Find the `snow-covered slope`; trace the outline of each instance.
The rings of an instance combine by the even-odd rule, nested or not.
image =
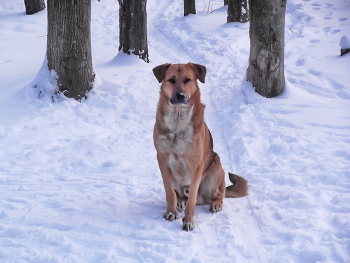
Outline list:
[[[46,37],[46,11],[26,17],[22,0],[0,1],[0,262],[254,262],[350,262],[350,54],[340,57],[340,40],[343,35],[350,35],[350,1],[328,1],[288,0],[286,19],[285,58],[286,90],[279,98],[267,99],[258,96],[245,80],[249,49],[249,24],[226,24],[226,9],[221,1],[196,0],[198,14],[183,18],[182,1],[147,1],[150,63],[145,63],[137,58],[118,53],[118,3],[114,0],[92,1],[92,38],[94,66],[101,83],[82,104],[70,99],[55,104],[45,97],[40,100],[34,97],[30,84],[38,74],[45,57]],[[215,151],[219,153],[225,170],[240,174],[249,180],[250,196],[238,199],[225,199],[223,212],[209,214],[207,205],[196,207],[196,230],[189,233],[181,230],[181,220],[167,222],[161,217],[166,208],[165,195],[153,145],[152,134],[158,97],[159,84],[152,73],[152,68],[163,63],[186,63],[190,61],[207,66],[206,84],[200,84],[203,102],[207,105],[205,119],[213,135]]]

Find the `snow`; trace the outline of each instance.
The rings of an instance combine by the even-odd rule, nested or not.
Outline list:
[[[249,54],[249,24],[226,23],[226,9],[221,1],[211,0],[210,8],[215,12],[207,12],[207,0],[196,1],[198,13],[184,18],[182,1],[148,1],[148,39],[150,59],[149,65],[136,57],[118,53],[118,4],[115,0],[92,1],[92,37],[93,61],[98,79],[87,100],[80,103],[66,98],[54,103],[49,96],[38,97],[33,84],[49,89],[56,77],[45,72],[45,58],[46,36],[46,10],[31,16],[26,16],[22,0],[0,1],[0,262],[257,262],[350,262],[350,53],[340,57],[339,42],[342,36],[350,34],[350,1],[326,1],[290,0],[287,4],[285,41],[285,65],[286,89],[278,98],[266,99],[256,94],[245,76]],[[159,84],[152,73],[152,68],[163,63],[186,63],[190,61],[207,66],[206,84],[200,83],[203,101],[206,105],[205,117],[214,139],[215,149],[219,154],[225,170],[239,174],[249,181],[250,195],[237,199],[225,199],[223,211],[213,215],[209,213],[207,206],[196,206],[195,231],[188,233],[181,230],[182,221],[168,222],[161,218],[166,208],[165,195],[153,145],[152,133],[159,92]]]
[[[350,37],[346,35],[343,35],[340,39],[340,45],[341,49],[349,49],[350,47]]]

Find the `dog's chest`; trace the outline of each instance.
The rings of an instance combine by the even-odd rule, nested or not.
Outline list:
[[[185,186],[190,184],[190,172],[189,167],[185,159],[181,156],[179,156],[175,154],[170,154],[167,159],[166,161],[169,168],[172,174],[175,183],[180,185]]]
[[[188,149],[189,145],[192,141],[193,134],[193,130],[192,126],[188,126],[185,130],[175,133],[170,133],[166,135],[164,139],[166,143],[167,149],[168,152],[180,155],[184,154]]]
[[[156,143],[157,145],[157,150],[162,153],[168,155],[182,156],[190,151],[192,147],[191,146],[193,135],[193,128],[192,126],[188,126],[185,130],[175,133],[170,133],[166,135],[160,135]]]
[[[173,134],[161,135],[158,140],[158,151],[165,153],[167,156],[166,163],[170,170],[172,174],[175,181],[180,185],[190,185],[190,178],[189,167],[185,158],[185,155],[189,153],[192,149],[191,142],[193,134],[193,130],[192,126],[190,126],[183,131]]]
[[[183,155],[187,151],[188,151],[193,138],[194,130],[192,124],[191,126],[191,121],[193,108],[177,108],[177,110],[168,114],[163,117],[164,123],[169,130],[168,134],[159,136],[159,146],[161,151],[178,155]]]
[[[192,125],[191,126],[192,109],[182,109],[182,112],[175,112],[171,114],[163,116],[165,126],[169,129],[169,133],[159,136],[157,142],[157,150],[162,153],[167,155],[167,159],[166,162],[176,182],[177,182],[181,185],[189,185],[190,182],[189,169],[185,156],[189,154],[193,150],[192,139],[193,141],[194,129]]]
[[[167,113],[163,115],[163,119],[165,126],[169,129],[170,133],[170,134],[174,134],[188,131],[189,127],[192,127],[191,122],[192,117],[194,108],[193,106],[189,107],[183,106],[176,106],[175,108],[172,106],[167,106],[170,107],[165,110]]]

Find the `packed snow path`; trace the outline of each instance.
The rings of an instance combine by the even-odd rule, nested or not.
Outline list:
[[[54,104],[47,98],[37,99],[30,85],[44,61],[46,41],[46,11],[26,17],[22,0],[0,1],[0,150],[0,262],[254,262],[350,262],[350,80],[349,76],[350,54],[340,57],[339,38],[350,33],[350,1],[288,1],[286,20],[285,68],[287,85],[284,93],[276,99],[265,99],[257,95],[244,79],[249,53],[249,24],[226,24],[226,9],[221,1],[196,1],[198,14],[184,18],[182,1],[148,1],[148,34],[150,65],[118,52],[118,4],[115,0],[92,1],[92,36],[94,65],[101,82],[84,103],[67,100]],[[159,85],[152,73],[152,68],[163,63],[186,63],[190,61],[208,66],[206,84],[200,84],[203,101],[206,105],[205,119],[213,135],[215,151],[219,153],[225,170],[245,176],[250,184],[250,196],[238,199],[225,199],[223,212],[211,215],[207,206],[196,207],[196,230],[190,233],[182,231],[182,221],[168,222],[161,217],[166,208],[163,185],[155,155],[152,134],[158,97]]]

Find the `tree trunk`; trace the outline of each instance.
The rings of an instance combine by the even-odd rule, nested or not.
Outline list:
[[[350,48],[346,48],[348,49],[341,49],[341,56],[342,56],[350,52]]]
[[[286,0],[250,0],[249,11],[250,9],[250,30],[249,34],[250,38],[250,50],[249,65],[247,71],[247,80],[251,82],[256,92],[268,98],[277,96],[283,92],[285,84],[284,71],[284,34],[285,18]]]
[[[350,52],[350,37],[346,35],[343,35],[340,40],[341,53],[341,57],[342,56]]]
[[[80,100],[85,97],[87,93],[91,90],[95,76],[92,65],[90,21],[91,21],[91,0],[72,0],[68,1],[56,0],[47,0],[48,12],[48,26],[47,53],[48,67],[50,71],[53,70],[58,74],[57,85],[57,93],[63,93],[66,97],[73,98]]]
[[[228,0],[227,20],[227,23],[234,22],[239,22],[243,23],[248,22],[249,18],[249,15],[247,5],[247,0]]]
[[[228,0],[224,0],[224,6],[228,5]]]
[[[119,23],[120,33],[119,38],[120,42],[119,49],[128,54],[133,54],[138,56],[142,59],[148,63],[149,61],[148,49],[147,36],[147,15],[146,8],[147,0],[119,0]]]
[[[44,0],[24,0],[25,5],[26,9],[26,13],[27,15],[31,15],[39,12],[45,9],[45,4]]]
[[[195,0],[184,0],[184,16],[188,16],[190,14],[196,14],[195,4]]]

